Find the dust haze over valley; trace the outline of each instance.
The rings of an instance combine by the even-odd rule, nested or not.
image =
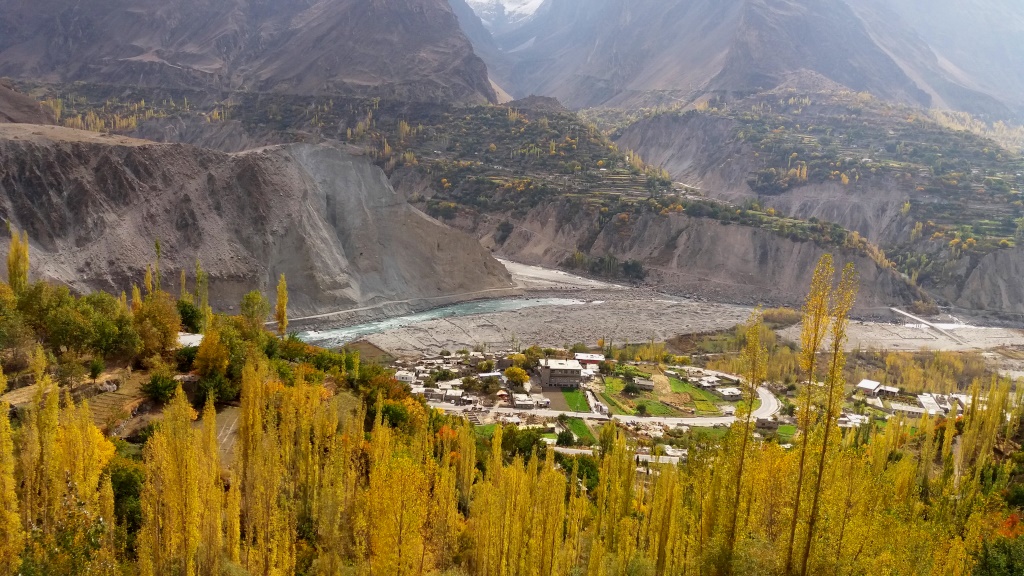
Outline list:
[[[0,0],[0,248],[8,257],[0,279],[0,576],[111,574],[154,576],[810,576],[815,575],[1010,576],[1024,568],[1024,0]]]

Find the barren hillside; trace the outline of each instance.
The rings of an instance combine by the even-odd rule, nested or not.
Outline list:
[[[56,82],[80,81],[118,85],[234,91],[273,91],[294,94],[353,94],[417,100],[447,100],[478,103],[496,100],[484,64],[474,53],[446,0],[322,0],[301,3],[258,0],[217,0],[209,3],[190,0],[101,0],[84,4],[62,0],[22,1],[0,0],[0,74],[37,81]]]
[[[328,145],[299,144],[228,154],[177,144],[161,144],[52,127],[10,124],[0,126],[0,217],[28,232],[32,243],[33,275],[67,283],[78,290],[101,289],[118,292],[141,280],[145,266],[155,259],[153,244],[159,238],[163,248],[162,266],[166,283],[173,284],[180,269],[192,270],[198,257],[211,275],[211,301],[222,310],[236,305],[243,293],[255,287],[269,293],[281,272],[288,276],[292,314],[314,313],[400,301],[391,310],[403,310],[477,296],[504,294],[511,285],[507,271],[471,237],[450,229],[411,207],[388,183],[382,171],[367,162]]]

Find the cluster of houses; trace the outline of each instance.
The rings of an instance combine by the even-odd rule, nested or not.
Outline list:
[[[920,394],[916,395],[916,404],[911,404],[909,400],[910,396],[904,396],[900,388],[883,385],[876,381],[864,379],[856,387],[855,392],[865,396],[867,403],[871,406],[895,415],[899,414],[907,417],[918,418],[924,415],[935,416],[960,415],[972,399],[965,394],[950,394],[946,395],[929,393]],[[883,400],[884,396],[895,400],[890,400],[887,405]]]
[[[701,388],[712,392],[728,401],[740,400],[742,397],[742,391],[739,387],[739,379],[734,376],[719,372],[699,368],[689,367],[684,368],[685,376],[688,381]],[[678,374],[671,371],[666,374],[674,376]]]

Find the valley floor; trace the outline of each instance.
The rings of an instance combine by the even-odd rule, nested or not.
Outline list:
[[[533,297],[571,294],[580,304],[535,307],[519,310],[436,319],[371,335],[366,338],[369,342],[397,356],[404,357],[483,345],[493,351],[513,349],[516,344],[565,347],[578,343],[594,345],[600,338],[614,343],[664,341],[678,335],[710,332],[728,329],[746,320],[753,308],[743,306],[692,300],[665,295],[650,289],[617,285],[580,277],[561,271],[503,261],[513,275],[515,282]],[[849,349],[920,350],[984,350],[1024,346],[1024,332],[1015,329],[962,326],[950,330],[960,342],[925,327],[875,322],[853,322],[849,330]],[[780,332],[784,339],[799,341],[799,325]]]

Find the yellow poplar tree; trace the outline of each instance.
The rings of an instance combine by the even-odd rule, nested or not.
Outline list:
[[[281,274],[277,288],[277,296],[275,308],[275,315],[277,323],[277,331],[280,337],[284,337],[287,332],[288,319],[287,312],[288,295],[286,279],[284,274]]]
[[[832,282],[834,275],[833,259],[831,254],[825,254],[820,259],[816,267],[809,292],[804,305],[799,362],[802,371],[806,378],[798,419],[798,425],[801,437],[793,513],[791,520],[786,557],[786,573],[792,573],[793,553],[800,516],[801,501],[804,487],[805,465],[811,428],[813,422],[812,399],[816,388],[817,368],[817,356],[826,337],[830,320],[829,309]]]
[[[13,444],[10,422],[8,418],[9,404],[0,401],[0,574],[16,574],[21,564],[21,554],[24,547],[25,536],[19,513],[19,504],[16,491],[14,442]],[[0,387],[0,395],[6,384],[6,377]]]
[[[29,261],[29,242],[27,232],[23,232],[19,235],[18,231],[13,228],[8,228],[11,234],[11,238],[7,261],[8,271],[8,282],[15,294],[20,294],[28,287]]]

